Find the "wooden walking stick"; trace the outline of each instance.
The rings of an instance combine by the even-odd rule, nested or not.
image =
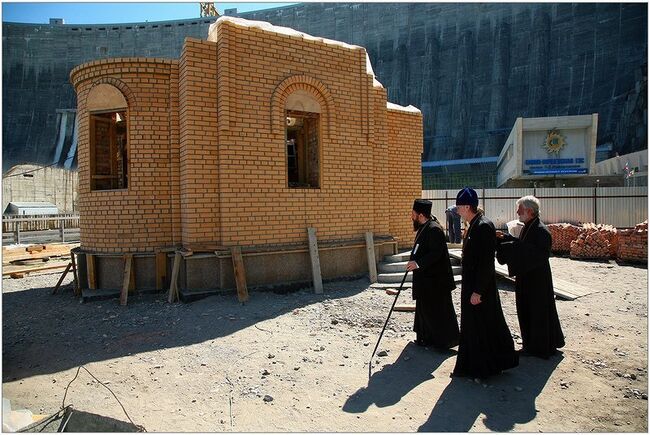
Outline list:
[[[408,269],[403,277],[397,293],[395,297],[388,315],[382,330],[379,336],[379,338],[373,351],[371,357],[369,361],[369,379],[371,378],[372,360],[381,340],[382,337],[395,306],[397,300],[402,289],[407,276],[409,272]]]

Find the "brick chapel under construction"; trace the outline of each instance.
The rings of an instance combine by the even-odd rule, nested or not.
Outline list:
[[[253,287],[312,283],[313,274],[308,243],[308,227],[315,231],[323,280],[368,274],[364,234],[372,232],[376,259],[412,242],[413,233],[409,215],[413,199],[421,195],[422,115],[418,109],[386,103],[386,90],[375,78],[365,48],[310,36],[290,29],[231,17],[221,17],[211,26],[207,40],[186,38],[180,59],[138,58],[105,59],[78,65],[69,75],[78,96],[80,249],[78,256],[80,287],[92,289],[121,289],[128,281],[121,275],[129,260],[129,287],[140,290],[169,288],[171,276],[183,292],[217,291],[236,287],[231,248],[241,249],[247,284]]]

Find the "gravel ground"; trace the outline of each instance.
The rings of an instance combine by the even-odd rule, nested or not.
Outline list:
[[[66,387],[81,364],[115,393],[133,421],[151,431],[179,432],[248,431],[409,432],[413,431],[648,432],[647,379],[647,268],[604,262],[583,262],[562,258],[550,259],[556,277],[592,287],[596,292],[573,301],[556,301],[567,343],[561,354],[548,360],[523,356],[519,367],[480,383],[449,377],[457,351],[438,352],[411,344],[413,313],[394,313],[375,357],[372,378],[368,379],[368,360],[394,297],[370,288],[367,280],[327,283],[323,296],[306,289],[291,293],[253,292],[247,304],[239,304],[234,293],[217,295],[187,304],[167,304],[165,294],[132,296],[125,308],[116,300],[79,303],[68,286],[54,296],[49,294],[61,271],[3,280],[3,396],[10,399],[14,408],[27,408],[37,414],[52,414],[60,408]],[[124,420],[128,420],[112,394],[83,370],[68,391],[66,402],[76,408]],[[512,283],[499,281],[504,312],[516,342],[520,345]],[[410,301],[410,291],[401,294],[400,302]],[[453,294],[459,315],[459,288]]]

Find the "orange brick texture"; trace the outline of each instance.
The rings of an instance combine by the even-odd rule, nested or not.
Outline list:
[[[163,59],[129,58],[118,58],[88,63],[71,70],[71,80],[78,95],[78,135],[79,203],[81,242],[82,249],[95,252],[112,253],[150,251],[158,247],[173,245],[181,241],[177,219],[179,207],[178,183],[173,182],[178,179],[178,146],[173,144],[173,138],[178,136],[178,127],[173,125],[176,115],[172,96],[174,92],[173,81],[178,69],[177,62]],[[90,191],[90,179],[89,118],[86,108],[86,99],[90,90],[95,86],[102,83],[111,84],[120,90],[128,102],[128,189],[118,190]]]
[[[226,246],[258,247],[307,242],[307,227],[316,227],[319,242],[362,238],[365,231],[398,237],[402,245],[410,245],[413,237],[409,215],[413,200],[421,195],[422,114],[398,110],[387,110],[385,89],[373,86],[373,77],[366,72],[366,53],[364,48],[342,46],[240,25],[227,20],[219,22],[207,41],[187,38],[179,61],[148,59],[116,59],[83,64],[72,71],[71,78],[78,95],[81,238],[83,249],[98,252],[144,252],[167,246],[210,242]],[[124,94],[129,105],[129,188],[117,191],[90,191],[88,118],[84,97],[97,83],[114,83]],[[308,92],[321,106],[320,143],[320,189],[288,188],[287,179],[284,108],[290,94],[298,90]]]

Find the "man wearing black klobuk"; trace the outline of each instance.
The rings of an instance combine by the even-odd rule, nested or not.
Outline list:
[[[462,264],[460,340],[456,364],[451,376],[463,376],[482,379],[518,365],[518,355],[514,349],[514,343],[503,314],[499,295],[496,284],[495,265],[496,234],[493,223],[478,211],[478,196],[474,190],[466,187],[459,192],[456,199],[459,215],[469,223],[463,244]]]
[[[412,282],[412,296],[416,303],[415,319],[413,328],[416,333],[416,344],[423,346],[429,346],[439,349],[448,349],[458,345],[459,331],[458,324],[451,296],[451,292],[455,287],[453,274],[443,228],[435,217],[431,215],[432,202],[426,200],[419,199],[414,202],[411,214],[414,231],[416,231],[414,246],[406,268],[413,273]]]
[[[507,264],[509,276],[515,276],[517,314],[523,343],[520,354],[548,358],[565,345],[564,337],[559,321],[555,302],[551,270],[549,260],[552,242],[551,234],[539,216],[540,202],[533,195],[520,198],[516,203],[518,219],[525,224],[518,238],[498,231],[497,260],[502,264]]]

